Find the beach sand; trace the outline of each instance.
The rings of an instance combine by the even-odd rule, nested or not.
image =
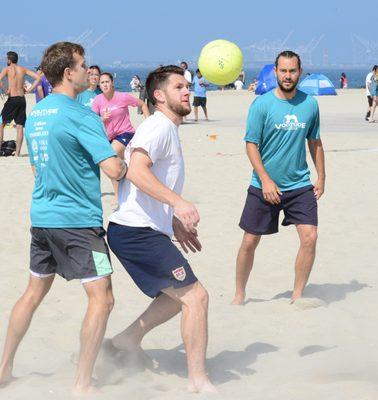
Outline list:
[[[243,135],[247,112],[254,95],[248,92],[208,92],[209,122],[192,123],[193,113],[180,129],[186,166],[184,197],[196,203],[201,216],[199,232],[203,247],[202,253],[189,256],[190,264],[210,294],[208,366],[209,375],[220,391],[218,396],[192,395],[186,393],[186,362],[179,330],[180,321],[178,317],[153,331],[145,338],[143,346],[155,362],[155,369],[131,368],[122,357],[116,360],[100,355],[96,369],[96,375],[105,399],[220,399],[347,400],[378,399],[377,270],[377,243],[378,219],[377,206],[378,124],[365,123],[366,101],[364,90],[344,90],[336,97],[320,97],[321,133],[326,153],[327,180],[325,193],[319,204],[319,236],[316,261],[303,299],[293,306],[289,304],[294,275],[293,271],[298,242],[295,227],[280,228],[280,233],[263,239],[256,253],[255,264],[248,287],[246,306],[238,307],[229,305],[233,297],[235,260],[242,236],[238,224],[250,178],[251,169],[245,153]],[[0,390],[0,399],[69,399],[75,368],[73,360],[78,350],[80,325],[86,308],[86,297],[80,283],[57,278],[50,293],[38,310],[16,358],[14,373],[19,379]],[[0,345],[2,349],[11,308],[28,283],[29,235],[29,209],[33,180],[27,157],[17,158],[0,158],[1,264]],[[150,301],[137,289],[113,255],[115,307],[105,337],[112,337],[135,319]],[[104,178],[102,184],[105,226],[110,211],[112,187],[108,179]],[[143,119],[132,110],[131,119],[136,127]],[[16,137],[13,129],[6,129],[5,139]],[[34,101],[28,95],[29,108]]]

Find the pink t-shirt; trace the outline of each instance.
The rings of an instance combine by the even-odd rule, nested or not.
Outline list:
[[[110,111],[110,117],[104,123],[109,140],[113,140],[117,135],[128,132],[131,133],[135,133],[135,130],[131,124],[128,106],[132,106],[134,107],[138,106],[138,100],[133,96],[127,93],[121,92],[115,92],[111,100],[107,100],[103,93],[96,96],[92,104],[92,110],[102,117],[106,111]]]

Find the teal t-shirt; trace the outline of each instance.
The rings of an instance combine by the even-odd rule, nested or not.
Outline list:
[[[31,221],[33,227],[54,228],[77,228],[102,227],[102,211],[100,181],[100,170],[97,164],[115,154],[109,142],[100,119],[95,113],[78,103],[70,97],[65,95],[52,93],[34,107],[27,119],[25,133],[31,164],[35,166],[36,175],[31,207]]]
[[[92,104],[94,100],[94,99],[97,95],[102,93],[102,91],[98,88],[97,87],[94,91],[90,89],[88,89],[83,92],[79,93],[76,99],[79,103],[90,109],[92,108]]]
[[[317,101],[312,97],[298,90],[293,99],[289,100],[284,100],[277,98],[273,90],[256,99],[252,104],[248,113],[245,141],[257,144],[259,149],[264,167],[271,178],[282,191],[287,191],[310,185],[310,172],[306,160],[306,139],[315,140],[320,138],[319,127],[319,111]],[[261,189],[261,182],[255,171],[253,171],[251,185]]]

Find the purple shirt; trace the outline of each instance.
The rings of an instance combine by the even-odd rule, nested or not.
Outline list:
[[[43,99],[39,96],[38,91],[38,87],[42,87],[43,92],[45,97],[52,92],[52,87],[45,76],[46,75],[42,75],[40,83],[37,86],[34,91],[36,98],[36,103]]]

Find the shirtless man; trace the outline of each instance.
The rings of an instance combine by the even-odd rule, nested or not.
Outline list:
[[[18,54],[10,50],[7,54],[7,66],[0,72],[0,90],[3,86],[2,81],[4,77],[7,77],[8,83],[8,88],[7,92],[9,96],[4,106],[1,114],[2,118],[2,122],[0,125],[0,147],[2,143],[4,135],[4,126],[14,120],[16,124],[17,135],[16,138],[16,150],[15,155],[19,157],[23,140],[23,131],[26,119],[26,101],[24,96],[25,92],[24,85],[24,79],[26,74],[34,79],[34,83],[25,91],[28,93],[32,92],[38,84],[41,78],[38,74],[24,67],[17,65],[18,59]]]

